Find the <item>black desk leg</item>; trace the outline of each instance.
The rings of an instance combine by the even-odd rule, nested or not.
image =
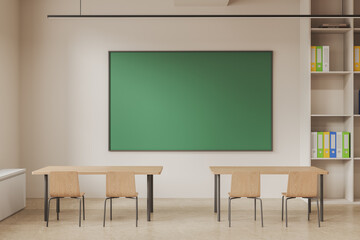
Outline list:
[[[311,208],[311,198],[309,198],[308,201],[308,211],[310,214],[312,209]]]
[[[217,184],[216,182],[217,188],[217,221],[220,222],[220,211],[221,213],[220,204],[220,174],[215,175],[217,176]]]
[[[217,210],[217,175],[214,175],[214,211],[216,214]]]
[[[153,213],[154,199],[154,195],[153,194],[154,190],[152,189],[154,189],[153,185],[154,187],[153,183],[154,179],[153,181],[153,175],[151,175],[151,211],[150,209],[151,213]]]
[[[321,173],[320,178],[320,220],[323,221],[324,221],[324,205],[323,184],[324,186],[323,181],[323,176]]]
[[[152,183],[153,175],[147,175],[147,221],[151,221],[151,214],[153,199],[152,190],[153,188]]]
[[[56,212],[59,213],[60,211],[60,198],[56,198]]]
[[[48,176],[46,173],[44,176],[44,187],[45,185],[44,192],[44,221],[47,221],[47,216],[48,216],[47,212],[48,208]]]

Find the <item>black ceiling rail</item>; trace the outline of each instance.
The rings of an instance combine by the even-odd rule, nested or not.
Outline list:
[[[166,14],[167,15],[157,14],[133,14],[111,15],[83,15],[47,15],[48,18],[360,18],[360,14],[336,15],[323,15],[301,14],[288,14],[280,15],[282,14],[266,15],[251,15],[247,14],[243,15],[235,14],[210,14],[190,15],[176,14],[172,15]]]

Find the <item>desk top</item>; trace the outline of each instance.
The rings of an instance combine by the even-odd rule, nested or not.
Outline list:
[[[74,171],[78,172],[79,175],[102,175],[109,171],[125,171],[132,172],[137,175],[160,175],[163,169],[163,166],[49,166],[36,170],[32,172],[32,175],[44,175],[48,174],[53,171]]]
[[[305,172],[315,172],[319,174],[329,175],[328,171],[316,167],[292,166],[291,167],[285,166],[210,166],[210,170],[211,170],[213,174],[231,174],[236,171],[247,171],[245,172],[254,171],[259,171],[261,175],[262,174],[289,174],[290,171]]]

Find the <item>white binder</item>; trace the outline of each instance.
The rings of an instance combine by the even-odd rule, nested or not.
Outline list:
[[[312,133],[311,138],[311,147],[312,145],[311,150],[312,148],[311,153],[311,157],[313,158],[317,158],[317,132],[312,132],[311,135]]]
[[[337,145],[336,148],[336,158],[342,158],[342,141],[343,137],[342,136],[342,132],[336,132]]]
[[[330,62],[329,58],[330,52],[329,46],[323,46],[323,72],[329,72],[330,70],[330,65],[329,67]]]

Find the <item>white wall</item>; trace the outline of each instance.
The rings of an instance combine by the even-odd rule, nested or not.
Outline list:
[[[19,67],[18,63],[19,59],[19,2],[16,0],[0,0],[0,169],[5,168],[14,168],[19,167],[19,130],[18,113],[19,107],[18,103]]]
[[[213,197],[213,176],[207,167],[213,165],[299,165],[299,96],[298,92],[299,80],[299,19],[117,19],[47,19],[46,14],[79,14],[78,1],[65,0],[22,0],[21,5],[21,88],[21,162],[28,170],[27,187],[28,197],[41,197],[43,193],[43,179],[38,176],[31,176],[30,171],[49,165],[164,165],[163,175],[155,177],[155,197]],[[108,50],[274,50],[273,73],[273,132],[274,152],[108,152]],[[253,0],[231,1],[230,6],[219,8],[174,8],[172,0],[138,0],[134,1],[102,0],[83,0],[83,14],[136,13],[156,13],[160,14],[175,13],[256,13],[299,13],[299,0],[271,0]],[[81,188],[91,197],[103,197],[105,185],[104,176],[81,176]],[[264,197],[278,197],[286,185],[286,178],[282,176],[264,176],[262,185]],[[140,175],[137,179],[137,186],[141,197],[146,195],[146,178]],[[223,177],[222,184],[224,197],[229,187],[229,177]]]

